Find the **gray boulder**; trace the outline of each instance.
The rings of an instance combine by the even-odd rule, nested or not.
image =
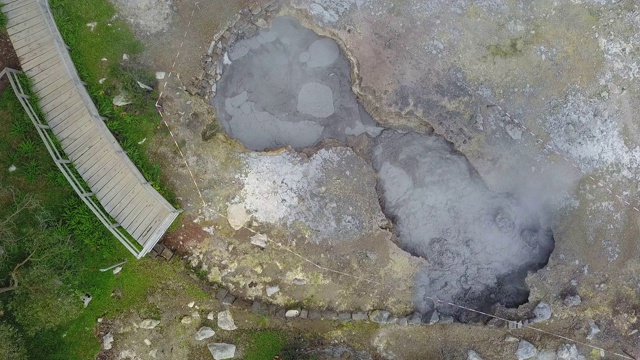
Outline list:
[[[545,302],[540,302],[533,311],[534,317],[535,318],[531,321],[534,323],[545,321],[550,319],[552,315],[552,313],[551,308],[549,304]]]
[[[537,354],[537,350],[534,345],[525,340],[521,340],[517,349],[516,354],[518,360],[523,360],[532,358],[536,356]]]
[[[369,315],[369,317],[370,321],[381,324],[387,323],[389,318],[391,315],[388,311],[382,310],[373,310]]]
[[[590,320],[589,323],[589,333],[587,337],[587,340],[591,341],[595,336],[601,332],[600,328],[598,326],[595,322]]]
[[[219,328],[224,330],[231,331],[235,330],[238,328],[235,324],[231,314],[229,310],[225,310],[218,313],[217,317],[218,321],[217,323]]]
[[[212,328],[208,327],[201,327],[197,332],[195,336],[196,340],[200,341],[214,336],[215,332]]]
[[[212,343],[208,344],[208,348],[214,359],[217,360],[231,359],[235,357],[236,346],[232,344],[222,343]]]
[[[430,325],[436,324],[440,319],[439,313],[435,310],[433,310],[433,311],[425,316],[425,324]]]

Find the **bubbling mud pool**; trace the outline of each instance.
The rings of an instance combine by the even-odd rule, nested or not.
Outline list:
[[[429,298],[455,302],[487,311],[495,304],[511,307],[527,302],[529,292],[525,283],[527,273],[544,267],[554,247],[554,239],[542,211],[528,206],[511,195],[490,191],[465,157],[440,137],[382,128],[368,115],[351,90],[349,63],[334,40],[321,36],[303,27],[294,18],[280,17],[275,19],[270,29],[260,30],[254,37],[236,42],[226,57],[226,69],[211,104],[216,108],[220,124],[230,136],[239,140],[249,149],[257,151],[271,150],[287,146],[300,150],[317,145],[324,139],[334,139],[344,143],[349,136],[367,136],[372,140],[371,160],[378,177],[378,188],[383,213],[393,221],[397,244],[408,252],[425,260],[425,265],[414,281],[417,289],[414,298],[416,309],[425,313],[437,306],[439,311],[457,315],[456,311],[436,305]]]

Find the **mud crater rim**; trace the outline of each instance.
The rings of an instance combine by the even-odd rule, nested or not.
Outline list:
[[[401,138],[408,135],[417,141],[434,138],[440,152],[435,156],[446,158],[446,151],[464,164],[459,165],[466,169],[469,182],[490,198],[491,193],[463,154],[454,149],[453,145],[439,136],[381,127],[364,109],[351,89],[352,62],[347,60],[341,48],[333,39],[319,35],[312,30],[302,27],[298,21],[289,17],[277,17],[269,29],[260,30],[254,37],[237,41],[231,46],[229,62],[218,85],[218,92],[210,103],[218,109],[219,120],[225,132],[253,151],[273,150],[289,146],[298,151],[324,149],[324,140],[336,140],[346,147],[346,138],[352,136],[366,136],[373,145],[368,155],[372,160],[365,159],[373,168],[378,177],[376,188],[380,207],[387,218],[393,225],[394,241],[407,253],[425,260],[428,264],[414,280],[417,287],[428,286],[417,292],[414,301],[417,310],[427,312],[437,308],[441,312],[457,315],[460,321],[469,320],[456,309],[435,305],[423,296],[432,296],[488,311],[495,305],[514,307],[527,303],[529,294],[525,279],[529,272],[534,272],[545,267],[556,244],[550,226],[543,223],[518,226],[499,208],[482,215],[501,232],[510,234],[538,252],[535,259],[488,276],[495,279],[492,284],[485,284],[479,289],[470,289],[461,284],[453,289],[439,279],[435,279],[429,274],[447,272],[465,267],[464,260],[472,256],[474,251],[464,249],[465,255],[446,246],[451,239],[445,235],[424,238],[427,248],[433,244],[435,256],[417,248],[406,241],[405,218],[401,211],[394,211],[395,204],[389,198],[390,189],[385,187],[381,169],[385,162],[376,160],[376,146],[380,146],[380,138],[386,134]],[[293,65],[302,79],[294,79],[276,71],[274,76],[250,74],[252,78],[262,80],[269,85],[269,91],[261,95],[254,90],[266,84],[258,84],[254,87],[234,69],[251,69],[251,65],[255,66],[259,74],[270,68],[280,66],[290,70]],[[432,289],[430,285],[441,286],[452,294],[440,294]],[[281,54],[271,58],[275,50],[290,51],[285,59]],[[497,194],[498,199],[504,197],[517,204],[517,199],[505,194]],[[277,105],[286,107],[281,113],[273,112]],[[292,30],[305,35],[297,37],[290,34]],[[285,80],[283,85],[268,80]],[[474,240],[470,238],[459,240],[465,243]],[[415,153],[414,164],[420,160]],[[313,59],[314,53],[322,59]],[[338,55],[334,56],[333,49],[337,49]],[[531,214],[532,218],[544,215]],[[272,138],[264,142],[264,136]],[[303,43],[296,45],[295,39]],[[531,238],[534,233],[537,240]]]

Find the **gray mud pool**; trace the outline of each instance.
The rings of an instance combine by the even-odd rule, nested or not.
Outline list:
[[[357,101],[350,84],[350,66],[336,42],[301,26],[294,18],[282,17],[275,19],[271,28],[259,31],[253,38],[239,40],[225,57],[226,69],[211,104],[216,107],[219,121],[230,136],[241,141],[247,148],[257,151],[271,150],[287,146],[299,150],[316,145],[325,138],[345,142],[348,136],[368,135],[372,142],[372,165],[378,176],[378,190],[381,195],[380,204],[385,215],[393,221],[397,244],[408,252],[425,260],[424,267],[416,279],[406,279],[416,283],[415,307],[424,313],[435,308],[462,317],[452,309],[435,305],[429,298],[458,302],[485,310],[497,303],[507,306],[516,306],[527,301],[528,291],[524,280],[528,271],[535,271],[545,266],[554,246],[553,236],[543,214],[507,194],[490,191],[464,156],[440,137],[381,128],[367,113]]]

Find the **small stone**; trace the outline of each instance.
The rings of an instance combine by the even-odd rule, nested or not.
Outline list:
[[[397,325],[400,326],[407,326],[408,324],[408,322],[407,317],[399,317],[396,322]]]
[[[507,342],[518,342],[519,340],[519,339],[512,336],[506,336],[504,341]]]
[[[302,309],[300,313],[300,318],[303,319],[307,319],[308,317],[308,312],[309,314],[308,310],[304,309]]]
[[[317,320],[321,318],[322,316],[321,312],[317,310],[310,310],[308,314],[308,319],[313,320]]]
[[[228,206],[227,211],[227,216],[229,224],[234,230],[238,230],[242,228],[246,224],[250,218],[250,216],[247,212],[243,204],[233,204]]]
[[[437,310],[433,310],[432,312],[425,317],[425,324],[430,325],[436,324],[440,319],[440,318],[439,314]]]
[[[194,301],[191,302],[186,305],[190,308],[194,307],[195,303]]]
[[[250,242],[253,245],[260,247],[261,249],[265,249],[267,246],[268,239],[266,235],[262,234],[257,234],[253,236],[252,235]]]
[[[145,84],[138,81],[137,82],[138,86],[143,89],[149,91],[153,91],[153,88]]]
[[[304,279],[299,278],[295,278],[292,280],[292,284],[300,286],[308,284],[306,283],[308,282]]]
[[[323,319],[332,320],[337,320],[338,318],[338,313],[334,311],[328,310],[324,310],[326,311],[322,311],[322,317]]]
[[[173,253],[170,249],[165,247],[161,254],[160,255],[168,261],[173,257]]]
[[[165,78],[166,74],[165,72],[157,72],[156,71],[155,76],[157,80],[161,80]]]
[[[87,23],[86,26],[89,27],[92,32],[94,31],[97,25],[97,22],[89,22],[91,23]]]
[[[108,79],[106,78],[102,78],[100,79],[99,80],[99,84],[103,85],[102,84]]]
[[[112,103],[115,106],[124,106],[130,104],[132,103],[130,102],[132,101],[128,100],[128,96],[127,94],[123,92],[113,98]]]
[[[222,304],[225,305],[232,305],[235,301],[235,296],[229,293],[222,301]]]
[[[257,15],[261,13],[262,12],[262,8],[259,6],[255,6],[255,7],[251,9],[251,14],[253,15]]]
[[[236,346],[232,344],[222,343],[211,343],[213,344],[208,344],[208,348],[214,359],[217,360],[231,359],[235,357]]]
[[[222,301],[226,296],[229,293],[227,289],[223,288],[217,292],[216,297],[219,301]]]
[[[534,319],[532,319],[532,323],[535,323],[545,321],[550,319],[552,315],[552,313],[551,308],[549,304],[545,302],[540,302],[533,311],[534,317]]]
[[[114,340],[113,334],[110,332],[103,336],[103,349],[105,350],[109,350],[112,348],[112,344]]]
[[[217,323],[219,328],[224,330],[231,331],[238,329],[234,322],[231,312],[229,310],[225,310],[218,313],[217,316],[218,321]]]
[[[121,266],[117,266],[117,267],[113,269],[113,274],[116,275],[120,272],[122,272],[120,271],[124,268]]]
[[[577,306],[581,304],[581,297],[578,295],[572,295],[566,297],[563,302],[566,306],[570,307]]]
[[[468,350],[467,356],[467,360],[483,360],[476,352],[472,350]]]
[[[407,318],[407,320],[409,325],[418,325],[422,323],[422,319],[423,315],[417,312],[416,312],[412,314]]]
[[[148,346],[152,345],[151,344],[151,341],[148,339],[144,339],[144,343]]]
[[[562,360],[577,360],[579,355],[578,349],[577,349],[576,345],[562,344],[558,349],[556,353],[557,357]]]
[[[352,316],[352,320],[357,321],[364,321],[369,319],[369,317],[366,313],[362,312],[355,312],[350,316]]]
[[[125,53],[122,55],[122,60],[124,61],[129,60],[129,55]]]
[[[451,324],[455,321],[454,320],[453,316],[449,315],[443,315],[439,317],[441,318],[440,319],[439,323],[444,324]]]
[[[258,315],[266,315],[267,311],[267,309],[266,305],[265,305],[259,301],[254,301],[251,306],[251,312]]]
[[[557,360],[557,357],[555,351],[549,350],[541,350],[538,354],[536,358],[536,360]]]
[[[208,327],[201,327],[197,332],[195,335],[196,340],[200,341],[214,336],[215,332],[212,328]]]
[[[387,323],[388,320],[391,315],[388,311],[382,310],[375,310],[369,313],[369,320],[376,323],[382,324]]]
[[[266,20],[262,18],[258,18],[254,23],[256,26],[262,29],[267,28],[269,26]]]
[[[81,297],[81,301],[83,302],[83,306],[86,308],[92,299],[92,296],[90,294],[86,293],[82,296]]]
[[[299,316],[300,314],[300,310],[298,309],[291,309],[286,311],[285,316],[287,318],[294,318]]]
[[[8,169],[8,172],[11,173],[17,170],[17,167],[16,166],[12,164]]]
[[[192,322],[192,318],[189,316],[184,316],[183,318],[182,316],[181,323],[184,324],[190,324]]]
[[[269,286],[266,288],[266,292],[267,296],[271,296],[279,292],[280,290],[279,286]]]
[[[589,323],[589,333],[587,337],[587,340],[591,341],[597,334],[601,332],[600,328],[599,328],[595,322],[590,320],[588,323]]]
[[[520,140],[522,137],[522,133],[523,133],[522,129],[515,125],[511,124],[507,124],[506,126],[505,124],[505,129],[510,137],[515,140]]]
[[[159,320],[149,319],[145,319],[147,320],[143,320],[138,326],[143,329],[154,329],[160,322]]]
[[[191,316],[192,318],[198,320],[196,319],[200,319],[200,314],[196,311],[197,312],[192,312]]]
[[[155,349],[151,350],[148,354],[151,358],[156,359],[157,357],[157,355],[158,349]]]
[[[338,320],[341,322],[346,322],[352,320],[351,313],[349,312],[342,312],[338,314]]]
[[[525,340],[521,340],[517,349],[516,354],[518,360],[530,359],[537,355],[537,350],[534,346],[534,345]]]

